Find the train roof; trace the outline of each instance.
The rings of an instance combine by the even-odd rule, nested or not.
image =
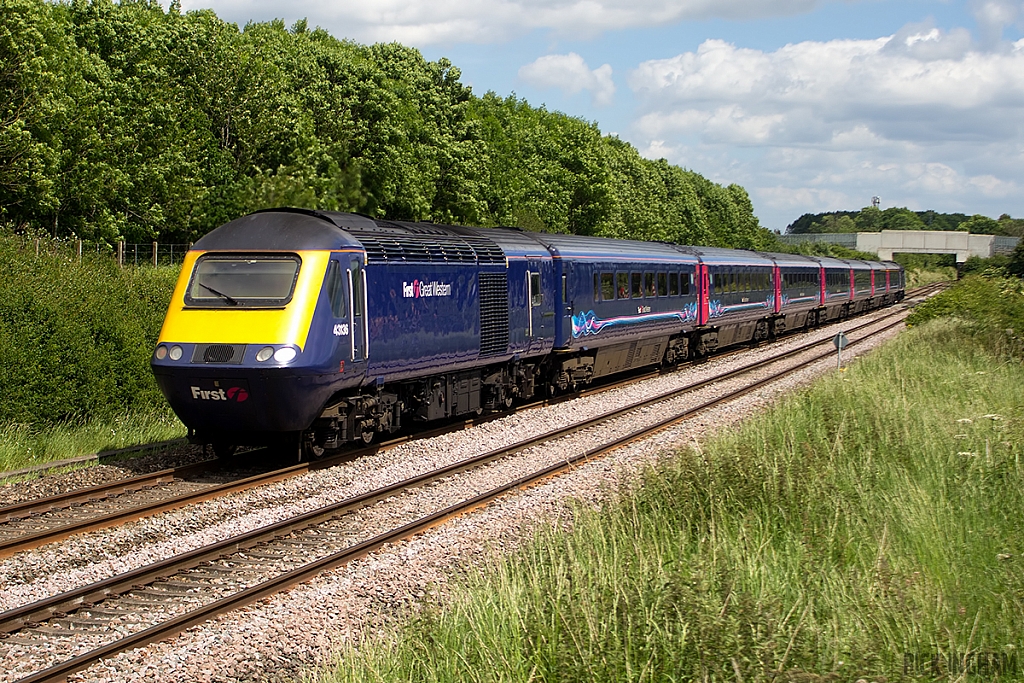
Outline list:
[[[632,260],[641,261],[662,260],[690,262],[696,263],[697,259],[691,255],[680,251],[673,245],[661,242],[649,242],[552,233],[531,233],[526,234],[533,240],[549,249],[556,256],[565,259],[607,260],[612,261]]]
[[[370,262],[427,262],[434,261],[503,264],[507,257],[531,256],[549,250],[556,258],[619,261],[700,261],[712,265],[770,266],[774,262],[792,267],[821,264],[827,267],[848,267],[856,269],[900,269],[896,263],[760,252],[563,234],[530,232],[515,228],[477,228],[408,221],[388,221],[351,213],[285,208],[259,211],[228,222],[199,239],[191,248],[204,251],[257,250],[287,251],[364,249]]]
[[[738,250],[716,247],[703,247],[680,245],[673,245],[673,248],[681,252],[694,255],[707,265],[731,265],[754,266],[772,266],[773,264],[770,258],[756,252],[748,250]]]
[[[217,228],[201,238],[193,245],[192,250],[285,250],[292,251],[315,250],[332,250],[361,247],[360,243],[343,228],[349,225],[340,225],[329,216],[320,212],[289,209],[274,209],[253,213],[231,221]],[[361,221],[373,224],[369,218],[349,214],[354,219],[346,222],[354,226]]]

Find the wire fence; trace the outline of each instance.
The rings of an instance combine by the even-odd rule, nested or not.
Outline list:
[[[1011,253],[1016,249],[1021,239],[1017,237],[995,236],[992,245],[992,250],[993,254],[1007,254]]]
[[[121,266],[143,267],[148,266],[154,267],[181,264],[192,243],[184,244],[149,242],[151,243],[97,242],[21,236],[14,238],[20,241],[22,249],[37,256],[47,255],[60,257],[81,261],[84,256],[113,258]]]

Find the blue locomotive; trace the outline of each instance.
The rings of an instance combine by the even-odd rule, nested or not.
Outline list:
[[[896,263],[846,260],[529,232],[507,228],[488,229],[378,220],[355,214],[291,209],[261,211],[227,223],[200,239],[187,254],[151,363],[160,388],[195,442],[211,444],[222,455],[243,444],[283,444],[306,457],[397,430],[411,421],[428,421],[508,407],[516,401],[572,389],[599,378],[643,366],[669,365],[731,345],[772,338],[787,330],[816,326],[902,299],[904,272]]]

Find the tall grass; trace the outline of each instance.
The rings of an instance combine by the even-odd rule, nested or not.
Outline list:
[[[914,329],[849,369],[788,400],[737,430],[699,448],[675,454],[602,510],[576,509],[572,533],[544,532],[517,554],[481,572],[471,572],[448,603],[429,607],[403,628],[369,637],[359,648],[343,652],[325,681],[719,681],[992,680],[1020,680],[1024,675],[1024,554],[1024,399],[1024,368],[1012,358],[997,359],[957,321],[937,320]]]
[[[157,442],[185,436],[185,428],[169,409],[155,409],[149,412],[137,411],[37,427],[26,424],[10,423],[0,426],[0,472],[15,470],[29,466],[137,445]]]

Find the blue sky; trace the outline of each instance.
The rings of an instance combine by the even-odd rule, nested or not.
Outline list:
[[[302,17],[339,37],[363,42],[396,41],[420,49],[427,59],[450,58],[476,93],[515,94],[533,104],[583,118],[632,143],[644,156],[669,160],[724,184],[737,183],[747,188],[763,226],[780,230],[805,212],[860,209],[878,194],[881,206],[1024,217],[1024,0],[448,0],[183,0],[183,9],[212,8],[223,18],[241,24],[281,17],[289,24]]]

